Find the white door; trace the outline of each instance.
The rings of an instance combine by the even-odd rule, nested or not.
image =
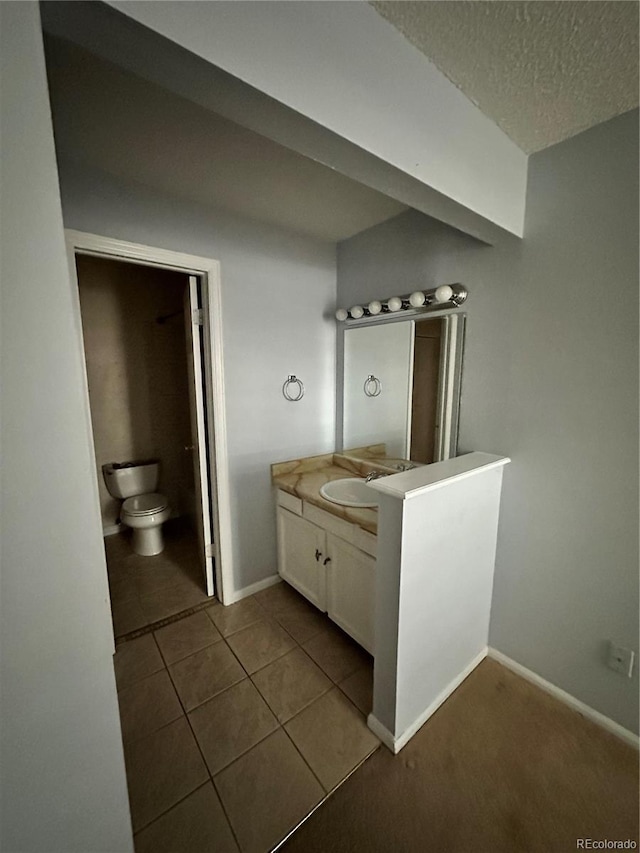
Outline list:
[[[204,399],[202,352],[202,323],[203,313],[200,304],[198,282],[196,276],[189,276],[189,283],[184,299],[187,346],[187,361],[189,376],[189,389],[191,422],[193,463],[194,469],[196,513],[200,557],[203,564],[207,595],[213,595],[215,591],[214,582],[214,562],[215,550],[213,533],[209,461],[206,433],[207,428]]]

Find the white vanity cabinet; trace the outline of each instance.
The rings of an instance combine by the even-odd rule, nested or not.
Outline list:
[[[375,597],[375,558],[332,534],[327,534],[327,551],[329,559],[327,566],[327,611],[330,618],[334,621],[357,642],[373,654]]]
[[[290,511],[279,506],[277,512],[278,564],[278,570],[281,577],[293,586],[312,603],[321,610],[326,611],[326,575],[322,562],[326,558],[325,547],[326,534],[322,529]]]
[[[354,525],[284,492],[277,490],[278,571],[281,576],[317,607],[324,612],[358,643],[373,654],[374,647],[375,565],[376,536]]]

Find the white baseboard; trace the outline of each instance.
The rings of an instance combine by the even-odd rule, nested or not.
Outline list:
[[[369,728],[389,750],[395,754],[399,751],[396,749],[394,737],[391,732],[375,717],[373,713],[370,713],[367,718],[367,724]]]
[[[414,722],[399,735],[395,736],[371,713],[368,717],[367,722],[369,727],[373,732],[394,754],[398,753],[456,689],[484,659],[488,655],[486,646],[445,688],[429,706],[418,716]]]
[[[555,685],[513,660],[491,646],[488,650],[488,656],[531,683],[543,690],[635,748],[640,748],[640,737],[584,703]]]
[[[281,582],[281,579],[278,573],[248,586],[234,591],[227,602],[226,600],[223,604],[232,604]]]

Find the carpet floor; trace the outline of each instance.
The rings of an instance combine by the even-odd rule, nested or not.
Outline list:
[[[604,848],[593,842],[634,840],[637,850],[639,795],[637,751],[496,662],[486,658],[396,757],[383,747],[358,769],[283,845],[281,853],[390,853],[519,853],[557,853],[590,847],[578,839],[592,839],[592,849]]]

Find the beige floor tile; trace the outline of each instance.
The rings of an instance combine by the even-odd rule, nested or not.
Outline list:
[[[324,795],[322,788],[283,730],[279,729],[216,776],[214,782],[243,853],[267,853],[314,808]]]
[[[296,648],[252,676],[253,681],[281,723],[288,720],[332,687],[332,683],[302,649]]]
[[[118,603],[112,603],[112,617],[115,637],[118,637],[145,626],[148,622],[147,617],[142,609],[138,599],[133,599]]]
[[[210,772],[214,775],[272,732],[279,726],[277,721],[258,691],[249,679],[245,679],[197,708],[189,714],[190,721]]]
[[[270,613],[274,615],[295,606],[300,603],[307,601],[298,592],[285,582],[281,582],[275,584],[270,587],[255,594],[254,597],[262,607]]]
[[[206,647],[222,640],[221,636],[205,612],[201,611],[155,631],[155,636],[165,661],[170,664],[182,659]]]
[[[118,578],[109,578],[109,589],[110,599],[112,606],[124,603],[129,600],[137,598],[137,591],[135,583],[129,575]]]
[[[164,668],[164,662],[152,634],[147,634],[136,639],[118,644],[114,657],[114,666],[117,686],[120,690]]]
[[[186,710],[189,711],[246,677],[245,672],[226,644],[221,642],[206,648],[170,666],[169,670],[179,696]]]
[[[334,688],[313,703],[285,725],[285,729],[328,793],[340,782],[363,760],[379,746],[379,741],[367,727],[361,715],[338,689]]]
[[[187,609],[207,599],[205,592],[192,585],[188,586],[179,585],[158,590],[140,597],[140,605],[147,618],[147,625]]]
[[[137,594],[141,597],[150,595],[164,589],[175,587],[189,588],[194,586],[194,581],[186,571],[180,566],[167,561],[162,554],[148,559],[162,561],[152,568],[135,573],[134,578]],[[204,580],[201,586],[204,591]]]
[[[130,533],[128,531],[104,537],[104,544],[106,557],[109,564],[113,563],[117,563],[131,556],[132,554]]]
[[[128,581],[133,585],[134,583],[131,577],[129,567],[129,563],[127,559],[110,560],[107,557],[107,572],[109,584],[117,583],[121,581]]]
[[[373,689],[373,669],[369,666],[360,669],[339,683],[339,687],[361,712],[366,716],[372,711]]]
[[[182,717],[152,734],[125,746],[125,756],[132,820],[134,831],[140,829],[162,814],[208,780],[208,773],[186,718]]]
[[[364,650],[337,628],[333,627],[322,632],[303,644],[304,649],[330,678],[336,683],[342,681],[358,669],[369,664],[372,659]]]
[[[123,740],[131,741],[152,733],[181,716],[183,710],[167,671],[163,669],[121,690],[118,695]]]
[[[265,617],[265,612],[251,597],[228,606],[216,607],[207,609],[208,614],[223,637],[227,637]]]
[[[301,603],[292,608],[275,613],[275,618],[278,622],[298,643],[303,644],[323,631],[331,628],[331,623],[327,616],[309,604]]]
[[[295,642],[275,621],[260,621],[228,637],[227,641],[247,672],[252,674],[285,654],[297,646]]]
[[[213,786],[210,782],[195,791],[180,803],[137,834],[134,839],[136,853],[238,853],[239,849]]]

